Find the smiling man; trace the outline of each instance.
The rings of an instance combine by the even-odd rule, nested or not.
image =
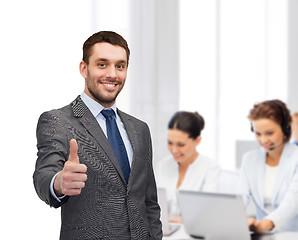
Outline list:
[[[127,43],[124,38],[115,32],[103,31],[94,34],[86,40],[83,46],[83,59],[80,64],[80,72],[85,80],[84,92],[74,100],[71,104],[59,109],[43,113],[40,117],[37,128],[37,138],[38,158],[36,162],[36,168],[33,176],[35,188],[39,197],[49,205],[57,208],[61,206],[61,213],[62,221],[61,226],[60,239],[133,239],[137,240],[146,239],[162,239],[160,216],[160,208],[157,202],[157,196],[155,180],[152,165],[152,154],[150,133],[147,124],[119,110],[116,106],[116,99],[125,84],[130,53]]]
[[[122,47],[113,45],[109,43],[100,42],[93,45],[93,54],[90,56],[88,61],[83,60],[80,64],[80,71],[82,75],[85,79],[85,93],[93,99],[105,107],[111,107],[115,102],[116,98],[122,89],[126,80],[128,60],[126,51]]]

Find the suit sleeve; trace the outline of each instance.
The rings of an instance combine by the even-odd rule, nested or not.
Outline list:
[[[37,159],[33,176],[33,180],[35,189],[39,197],[48,204],[56,208],[62,205],[69,197],[65,197],[60,203],[55,199],[53,198],[50,192],[50,183],[54,175],[63,169],[64,164],[69,154],[69,144],[70,136],[68,137],[63,125],[60,120],[54,112],[46,112],[41,115],[39,119],[36,132],[38,153],[37,154]]]
[[[162,226],[160,220],[160,209],[159,205],[157,201],[157,193],[156,184],[152,163],[152,144],[150,134],[148,128],[149,148],[149,153],[147,162],[149,166],[148,167],[148,173],[146,195],[145,201],[146,203],[146,212],[149,226],[152,237],[152,239],[162,239]]]

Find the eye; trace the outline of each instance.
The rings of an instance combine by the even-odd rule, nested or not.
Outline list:
[[[120,70],[125,69],[127,67],[123,64],[119,64],[121,65],[117,65],[116,68]]]
[[[180,147],[184,147],[185,145],[186,144],[179,143],[178,146]]]
[[[99,63],[98,66],[102,68],[106,67],[106,64],[104,63]]]

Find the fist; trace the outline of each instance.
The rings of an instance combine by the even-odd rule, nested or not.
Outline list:
[[[82,192],[81,191],[85,186],[85,181],[87,180],[87,176],[86,173],[87,169],[86,165],[80,163],[78,155],[78,147],[77,143],[75,139],[71,139],[70,142],[70,152],[68,160],[65,162],[63,170],[58,173],[54,182],[54,189],[57,196],[67,195],[70,196],[74,195],[78,195]]]

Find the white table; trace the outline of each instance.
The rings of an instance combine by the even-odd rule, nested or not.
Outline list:
[[[183,225],[176,231],[176,232],[169,236],[166,236],[162,239],[165,240],[191,240],[195,239],[191,237],[185,232]],[[298,240],[298,232],[280,232],[274,234],[274,240]]]
[[[185,231],[183,225],[181,225],[181,227],[174,233],[172,235],[163,237],[163,240],[185,240],[194,239],[190,237]]]

